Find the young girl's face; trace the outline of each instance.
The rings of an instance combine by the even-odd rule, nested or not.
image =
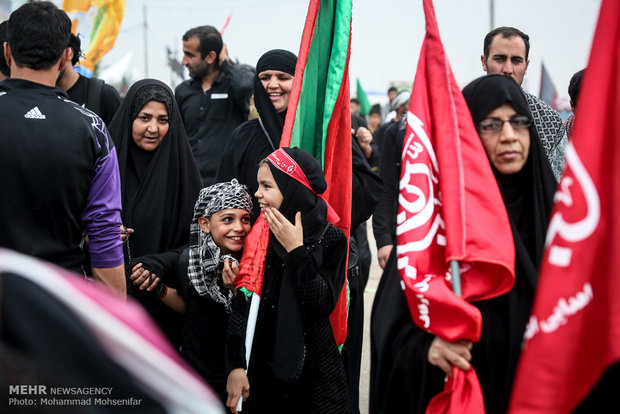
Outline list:
[[[220,249],[222,255],[229,254],[238,253],[243,247],[246,235],[250,232],[250,216],[249,212],[243,209],[225,209],[212,214],[210,217],[199,217],[198,222],[203,232],[211,234],[215,243]]]
[[[264,164],[259,167],[257,175],[258,189],[255,194],[261,209],[268,207],[279,209],[283,200],[283,196],[274,178],[268,165]]]

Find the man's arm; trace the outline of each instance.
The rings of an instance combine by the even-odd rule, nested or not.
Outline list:
[[[232,97],[237,107],[246,111],[249,110],[249,99],[253,92],[254,74],[251,70],[245,68],[240,65],[234,65],[227,59],[222,59],[220,54],[220,69],[226,76],[229,80],[231,87]]]
[[[92,270],[95,278],[124,297],[126,293],[126,285],[124,273],[124,261],[120,231],[121,221],[120,215],[121,205],[120,177],[116,152],[110,139],[103,135],[99,137],[100,151],[99,157],[94,167],[95,173],[92,179],[85,207],[81,215],[82,222],[89,239],[89,248]],[[102,132],[107,135],[107,129]]]
[[[92,267],[92,271],[94,279],[100,282],[106,286],[110,289],[118,293],[124,298],[126,297],[126,284],[125,275],[124,264],[111,268],[100,268]]]
[[[401,138],[404,138],[404,130],[401,131],[398,124],[395,124],[386,131],[381,159],[380,174],[383,184],[383,188],[373,215],[373,231],[377,246],[377,256],[380,267],[384,268],[395,244],[396,240],[396,216],[398,204],[398,186],[400,175],[400,148],[402,148],[402,142]]]

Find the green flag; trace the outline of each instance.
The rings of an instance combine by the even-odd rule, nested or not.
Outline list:
[[[356,91],[357,98],[360,102],[360,113],[366,117],[369,113],[371,106],[365,91],[364,90],[360,82],[359,78],[357,78],[357,93]]]

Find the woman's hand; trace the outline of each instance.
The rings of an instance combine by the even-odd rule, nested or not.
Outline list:
[[[473,345],[471,341],[461,341],[454,343],[448,342],[438,337],[435,337],[431,344],[428,353],[428,361],[433,365],[437,366],[443,370],[448,377],[452,377],[452,365],[453,365],[465,371],[469,370],[471,366],[469,361],[471,361],[471,350]]]
[[[372,155],[372,148],[370,145],[373,139],[372,133],[368,129],[364,127],[359,127],[356,132],[353,128],[351,133],[356,137],[361,148],[366,158],[370,159]]]
[[[383,269],[384,269],[391,254],[392,250],[394,246],[392,245],[388,245],[381,247],[377,252],[377,257],[379,266]]]
[[[146,269],[142,268],[142,263],[139,263],[133,267],[131,276],[130,277],[134,285],[139,286],[139,290],[145,290],[149,292],[153,291],[156,288],[160,281],[160,278]]]
[[[126,228],[122,225],[120,226],[121,234],[121,239],[124,245],[126,243],[128,236],[129,236],[134,233],[134,229],[132,228]]]
[[[222,274],[222,278],[223,280],[224,286],[230,289],[234,288],[234,283],[236,276],[239,272],[239,267],[236,261],[232,261],[228,258],[225,258],[224,263]]]
[[[250,388],[248,379],[244,369],[242,368],[238,368],[231,371],[228,376],[226,388],[228,395],[226,406],[229,407],[232,413],[237,414],[237,410],[236,408],[240,397],[243,397],[243,401],[246,401],[249,396],[249,392]]]
[[[296,213],[294,225],[290,222],[276,209],[272,207],[268,207],[263,210],[263,213],[274,235],[283,247],[289,252],[298,247],[303,245],[303,229],[301,217],[301,212]]]

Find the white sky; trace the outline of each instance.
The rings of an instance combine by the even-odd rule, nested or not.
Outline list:
[[[182,35],[188,28],[209,23],[219,29],[232,12],[232,18],[223,36],[231,57],[253,66],[264,51],[275,48],[289,49],[297,55],[309,0],[127,0],[124,19],[114,49],[100,62],[103,68],[113,64],[133,50],[130,69],[139,79],[147,74],[168,83],[178,83],[178,78],[173,78],[167,64],[165,49],[169,46],[181,59]],[[514,26],[529,34],[531,43],[530,64],[523,86],[538,95],[541,61],[544,61],[560,96],[567,96],[567,88],[571,75],[586,66],[601,0],[495,0],[495,26]],[[384,93],[392,81],[410,86],[413,81],[419,53],[424,34],[424,16],[421,0],[353,0],[353,19],[350,70],[353,97],[355,93],[355,79],[359,78],[366,91]],[[483,74],[480,62],[483,38],[490,29],[489,0],[435,0],[435,8],[441,36],[456,79],[461,86]],[[143,9],[145,4],[147,20],[148,68],[145,63],[144,50]]]

